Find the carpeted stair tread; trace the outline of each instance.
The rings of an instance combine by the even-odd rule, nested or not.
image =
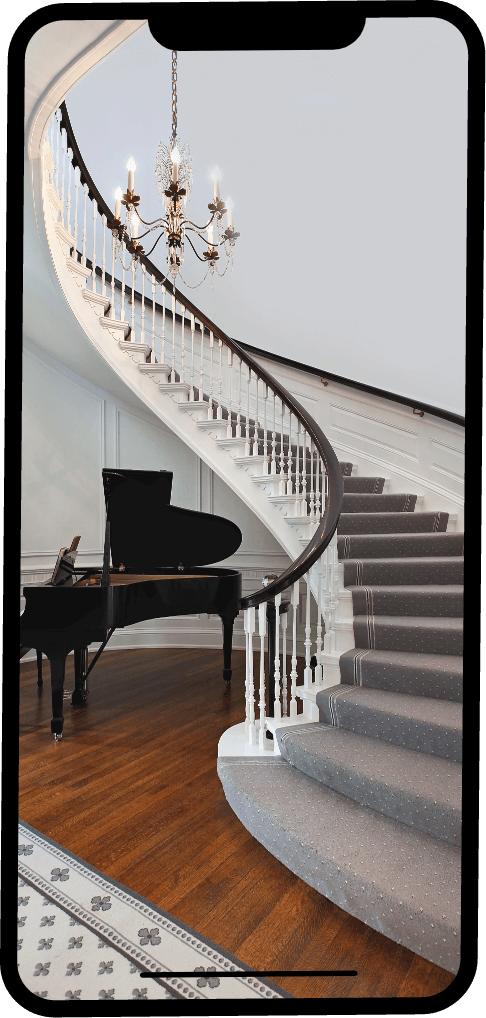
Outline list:
[[[463,698],[463,657],[458,655],[375,650],[352,648],[340,656],[341,682],[349,685],[362,686],[420,696],[433,697],[461,703]]]
[[[458,655],[463,653],[463,618],[441,618],[390,616],[354,616],[353,624],[356,647],[383,650]]]
[[[385,478],[381,477],[355,476],[343,476],[344,493],[356,492],[363,493],[382,494],[385,481]]]
[[[449,701],[344,684],[340,684],[318,692],[316,696],[316,703],[319,709],[319,721],[332,725],[416,751],[462,762],[462,708],[460,704]]]
[[[448,519],[448,513],[440,512],[394,512],[358,513],[342,512],[339,520],[337,530],[339,534],[377,534],[382,535],[408,532],[413,533],[441,531],[446,531]]]
[[[381,494],[353,492],[345,493],[343,497],[342,510],[343,513],[360,513],[391,512],[395,513],[404,512],[413,512],[415,508],[417,496],[414,494],[405,494],[401,493],[389,494]]]
[[[278,859],[293,872],[344,910],[392,939],[449,971],[457,971],[459,960],[460,852],[456,847],[362,805],[305,775],[280,758],[219,757],[218,772],[229,804],[246,828]]]
[[[387,816],[458,846],[461,844],[461,767],[457,762],[415,751],[322,723],[318,723],[278,729],[276,735],[281,754],[292,765],[310,777],[362,804],[370,807]]]
[[[436,584],[420,585],[407,584],[397,585],[349,586],[353,599],[353,611],[354,615],[383,616],[413,616],[441,618],[457,618],[463,615],[463,586],[459,584]]]
[[[353,463],[349,462],[339,462],[339,466],[341,470],[342,476],[351,476],[352,473]]]
[[[345,587],[379,584],[463,584],[464,557],[460,556],[450,556],[432,557],[401,558],[351,559],[343,560]]]
[[[421,532],[423,533],[378,534],[353,534],[338,536],[338,556],[340,560],[357,559],[367,559],[388,558],[386,559],[423,557],[464,556],[464,534],[457,532]],[[412,519],[416,520],[419,514],[414,512]]]

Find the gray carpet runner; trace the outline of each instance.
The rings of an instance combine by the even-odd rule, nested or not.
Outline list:
[[[463,533],[447,533],[448,513],[416,511],[416,496],[405,493],[383,494],[384,478],[352,476],[352,463],[341,463],[345,494],[338,529],[338,553],[344,568],[344,584],[352,592],[355,647],[340,657],[341,683],[318,693],[319,722],[277,729],[281,759],[222,758],[217,767],[229,802],[248,830],[289,868],[330,899],[380,932],[451,972],[457,972],[459,962],[462,718]]]

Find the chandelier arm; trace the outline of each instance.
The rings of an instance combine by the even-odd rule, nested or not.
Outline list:
[[[208,259],[202,258],[199,256],[190,238],[188,236],[187,239],[194,252],[199,260],[205,263],[209,260]]]
[[[198,225],[187,219],[185,219],[185,224],[187,223],[191,225],[195,230],[203,232],[203,231],[207,230],[210,225],[214,222],[214,218],[217,213],[212,213],[212,217],[204,227],[199,227]]]
[[[143,257],[148,258],[155,248],[161,238],[161,237],[165,235],[161,232],[159,235],[152,248],[149,252],[145,253]],[[166,275],[165,280],[169,279]]]
[[[160,223],[160,225],[165,224],[164,217],[160,217],[153,221],[144,221],[137,209],[138,217],[142,223],[146,226],[153,227]]]

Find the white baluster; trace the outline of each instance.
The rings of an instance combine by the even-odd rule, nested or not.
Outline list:
[[[284,717],[288,715],[287,704],[287,657],[286,642],[288,618],[287,611],[281,614],[282,640],[282,716]]]
[[[292,647],[291,670],[291,690],[290,713],[290,718],[293,722],[297,720],[297,702],[296,698],[297,676],[297,616],[299,605],[300,591],[299,580],[297,580],[292,587],[291,604],[292,602]]]
[[[222,418],[222,355],[223,341],[220,339],[218,339],[219,347],[219,369],[218,392],[218,403],[216,419],[221,420]]]
[[[273,426],[271,446],[271,475],[276,475],[276,395],[273,391]]]
[[[249,365],[247,365],[247,407],[246,418],[245,441],[245,449],[244,456],[250,456],[250,395],[251,373],[251,369]]]
[[[54,171],[55,179],[55,189],[59,197],[59,169],[60,161],[59,157],[60,139],[60,129],[59,124],[62,116],[60,110],[58,109],[55,114],[57,123],[56,142],[56,155]]]
[[[151,277],[152,301],[152,327],[151,331],[152,335],[152,340],[151,344],[152,348],[152,356],[151,354],[152,363],[154,363],[156,359],[155,352],[155,315],[156,307],[155,309],[156,302],[155,298],[156,292],[156,281],[155,276],[153,273]]]
[[[102,296],[106,296],[106,240],[107,222],[107,218],[104,213],[102,216],[103,244],[102,249],[102,268],[101,291]]]
[[[237,414],[236,437],[242,437],[241,418],[242,402],[242,398],[241,394],[242,390],[241,384],[242,374],[242,360],[243,359],[239,358],[238,377],[238,403]]]
[[[289,409],[289,427],[288,444],[287,467],[287,471],[286,494],[292,494],[292,423],[292,413]]]
[[[307,458],[306,441],[307,435],[304,425],[302,431],[303,446],[302,455],[302,487],[301,510],[301,516],[307,516],[307,501],[306,497],[307,483]]]
[[[85,183],[84,188],[84,212],[83,227],[82,250],[82,260],[81,264],[86,267],[86,254],[87,232],[87,205],[88,187]]]
[[[311,573],[309,569],[306,575],[306,614],[305,637],[304,646],[305,644],[305,657],[304,686],[308,689],[312,683],[312,670],[310,666],[311,650],[311,624],[310,619],[311,597]]]
[[[199,323],[200,327],[200,367],[199,390],[199,401],[203,403],[204,397],[204,335],[205,329],[204,324],[201,322]]]
[[[75,208],[74,231],[74,250],[73,254],[76,261],[77,261],[77,249],[78,227],[78,196],[80,184],[80,172],[79,167],[75,167]]]
[[[98,207],[96,200],[93,199],[92,206],[93,204],[93,248],[92,263],[91,286],[92,291],[96,291],[96,230]]]
[[[281,444],[280,453],[280,471],[279,494],[285,494],[286,488],[284,456],[284,414],[285,410],[283,402],[282,400],[281,403],[280,418],[281,416],[280,429]]]
[[[252,455],[257,456],[258,454],[259,441],[258,440],[258,433],[260,424],[259,417],[259,379],[257,375],[255,376],[256,390],[256,397],[255,416],[254,433],[252,447]]]
[[[315,679],[316,685],[322,684],[323,673],[322,658],[322,649],[323,645],[322,632],[322,583],[323,561],[323,556],[321,556],[316,563],[316,567],[318,587],[317,608],[316,643],[316,655],[317,663],[315,673]]]
[[[185,307],[182,305],[181,310],[182,319],[181,324],[181,360],[180,381],[184,382],[185,360]],[[191,314],[191,326],[192,342],[194,337],[193,326],[194,317]],[[193,391],[189,398],[193,400]]]
[[[110,310],[110,318],[113,319],[115,318],[115,268],[116,246],[116,236],[112,234],[112,256],[111,279],[111,287]]]
[[[300,471],[299,467],[300,451],[300,438],[302,427],[300,419],[298,419],[297,422],[296,447],[296,457],[295,480],[295,491],[296,497],[294,505],[294,516],[300,516],[301,512],[301,506],[299,497],[300,491]]]
[[[145,264],[141,262],[142,284],[142,292],[141,315],[141,325],[140,342],[145,344],[145,279],[146,271]],[[150,362],[153,363],[155,359],[155,355],[154,346],[152,345],[150,357]]]
[[[310,450],[310,472],[309,495],[309,515],[313,523],[315,520],[315,503],[314,480],[314,450],[312,438],[309,438]]]
[[[72,151],[68,148],[68,192],[67,196],[66,219],[66,227],[68,232],[71,233],[71,194],[72,172]]]
[[[268,385],[264,383],[263,388],[264,412],[264,433],[263,452],[264,458],[262,474],[268,475],[268,449],[267,426],[267,414],[268,392]]]
[[[189,400],[194,402],[194,338],[195,334],[194,321],[194,316],[195,315],[191,314],[191,355],[190,378],[190,387]]]
[[[120,321],[125,322],[125,261],[126,243],[124,239],[122,242],[122,275],[121,296],[121,300]]]
[[[233,356],[233,351],[228,347],[227,355],[228,361],[228,374],[229,378],[228,387],[228,416],[227,437],[232,439],[232,378]]]
[[[162,283],[161,287],[162,295],[162,322],[161,345],[161,363],[166,364],[165,347],[165,343],[166,337],[165,333],[166,309],[165,298],[166,300],[166,288]]]
[[[131,295],[130,299],[131,307],[131,326],[130,339],[133,343],[136,341],[135,326],[135,281],[136,261],[132,256],[131,268],[132,278]]]
[[[281,702],[280,698],[281,694],[280,655],[279,645],[280,629],[280,616],[281,594],[275,595],[275,657],[274,670],[275,688],[274,711],[274,716],[275,720],[281,720]]]
[[[265,654],[266,620],[266,602],[262,602],[258,607],[260,646],[259,706],[260,721],[259,734],[259,745],[261,752],[265,747],[266,731],[265,716],[266,712],[265,695],[265,662],[264,658]]]
[[[65,214],[64,210],[65,196],[65,168],[66,162],[67,140],[65,128],[63,128],[61,132],[62,163],[62,175],[61,198],[61,202],[62,204],[60,216],[62,225],[65,226]]]
[[[171,372],[170,381],[174,384],[176,380],[175,363],[175,336],[176,314],[176,299],[174,291],[172,294],[172,344],[171,367]]]
[[[210,331],[209,343],[210,351],[210,387],[209,396],[208,415],[208,419],[213,419],[213,358],[214,338],[213,333],[214,332]]]
[[[256,740],[255,714],[254,707],[254,672],[253,649],[253,635],[255,631],[255,607],[245,610],[245,630],[247,638],[247,656],[246,679],[246,715],[245,732],[250,744],[255,744]]]

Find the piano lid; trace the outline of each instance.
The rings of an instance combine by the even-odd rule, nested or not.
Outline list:
[[[115,469],[103,469],[102,473],[107,514],[110,525],[110,539],[112,563],[116,569],[122,564],[128,569],[140,572],[183,564],[185,568],[218,562],[233,554],[241,544],[242,534],[238,527],[231,521],[219,516],[185,509],[170,504],[173,473],[168,471],[154,471]]]

